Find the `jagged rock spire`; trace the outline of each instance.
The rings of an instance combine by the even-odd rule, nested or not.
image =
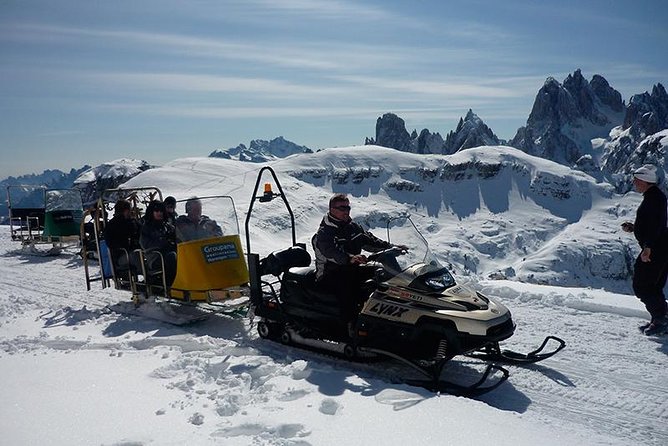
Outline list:
[[[552,77],[548,77],[537,95],[526,126],[519,129],[516,135],[509,144],[531,154],[539,156],[564,164],[572,166],[584,155],[592,154],[591,137],[606,137],[612,128],[621,123],[621,113],[623,109],[621,94],[612,88],[602,76],[596,74],[589,83],[579,69],[567,76],[562,85]]]
[[[465,117],[460,119],[456,129],[453,133],[452,131],[446,136],[445,147],[445,153],[454,153],[465,149],[487,145],[500,145],[499,139],[485,123],[470,109],[469,109]]]

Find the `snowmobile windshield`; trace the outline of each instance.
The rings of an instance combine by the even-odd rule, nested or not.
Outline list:
[[[409,216],[405,216],[397,218],[391,219],[388,224],[387,233],[387,240],[394,245],[407,248],[397,255],[393,256],[396,261],[382,261],[388,271],[397,274],[405,270],[411,266],[420,263],[427,264],[435,270],[444,268],[430,250],[427,242]]]

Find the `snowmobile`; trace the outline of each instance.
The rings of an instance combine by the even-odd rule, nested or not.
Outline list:
[[[260,319],[257,326],[260,337],[290,344],[332,352],[353,360],[371,355],[392,358],[418,371],[424,378],[406,381],[438,391],[467,396],[479,395],[497,387],[509,377],[509,371],[495,363],[500,362],[515,364],[538,362],[552,356],[565,347],[565,341],[549,335],[540,347],[531,353],[523,354],[501,349],[499,343],[513,335],[515,327],[510,311],[495,298],[484,295],[457,281],[429,250],[428,244],[408,215],[388,222],[388,242],[398,235],[401,243],[409,248],[394,247],[368,256],[371,265],[376,268],[374,279],[363,285],[366,293],[352,331],[342,322],[336,295],[329,290],[320,288],[315,279],[315,269],[311,264],[311,257],[303,245],[296,243],[294,215],[274,171],[265,166],[259,173],[246,221],[247,249],[249,256],[251,311]],[[280,197],[290,216],[292,235],[292,246],[263,257],[251,251],[249,224],[255,201],[267,202]],[[447,362],[457,355],[469,355],[489,362],[480,379],[472,385],[463,385],[441,379],[442,370]],[[269,171],[279,192],[274,192],[268,183],[263,193],[257,194],[263,171]],[[544,351],[549,342],[558,344],[552,351]]]
[[[131,252],[116,250],[112,255],[104,239],[104,229],[118,199],[125,199],[131,203],[131,213],[140,225],[148,204],[153,200],[162,200],[162,192],[153,186],[144,188],[107,190],[102,194],[91,222],[96,256],[99,260],[99,274],[91,275],[89,271],[89,255],[83,254],[88,290],[92,281],[101,280],[103,288],[110,286],[112,281],[115,288],[132,292],[132,302],[124,302],[114,305],[111,309],[117,312],[151,318],[177,325],[188,324],[206,319],[212,315],[221,313],[236,316],[245,313],[248,300],[248,271],[242,249],[235,206],[231,196],[211,196],[198,198],[201,205],[210,215],[215,215],[218,220],[209,220],[215,227],[210,231],[198,226],[187,240],[179,240],[176,246],[176,273],[172,284],[166,282],[165,259],[161,252],[136,249]],[[179,214],[186,209],[188,200],[176,201],[176,209]],[[123,256],[125,261],[119,263],[118,258]]]

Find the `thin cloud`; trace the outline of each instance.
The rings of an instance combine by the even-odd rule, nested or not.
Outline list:
[[[506,98],[519,96],[513,89],[489,86],[479,83],[455,81],[451,82],[446,81],[414,80],[409,80],[388,78],[369,76],[335,76],[336,79],[368,87],[405,92],[405,93],[449,97],[486,98]]]
[[[68,44],[78,47],[95,44],[96,48],[124,49],[131,53],[172,54],[191,59],[198,58],[205,60],[226,60],[256,64],[260,67],[269,66],[324,72],[362,72],[420,65],[426,70],[444,60],[457,60],[461,62],[476,63],[482,61],[500,66],[509,61],[499,58],[498,54],[489,50],[454,44],[435,47],[416,47],[396,45],[379,45],[328,40],[303,41],[279,40],[270,41],[256,40],[249,42],[239,41],[228,38],[210,38],[179,34],[153,33],[140,31],[70,27],[39,24],[16,24],[8,27],[4,38],[44,44]],[[473,32],[473,35],[484,37],[490,33]],[[457,33],[458,27],[451,27],[449,32]]]
[[[298,96],[307,97],[329,95],[327,96],[338,95],[345,93],[344,88],[336,88],[326,85],[306,85],[265,78],[235,77],[207,75],[200,74],[164,73],[95,73],[82,76],[94,82],[102,82],[106,84],[114,84],[144,90],[165,90],[187,92],[238,93],[245,93],[280,96]]]
[[[190,57],[194,56],[257,62],[281,66],[323,69],[336,69],[340,67],[340,63],[331,61],[329,57],[318,52],[295,48],[282,49],[272,45],[266,45],[262,43],[250,44],[239,43],[218,39],[211,39],[175,34],[153,33],[124,30],[109,30],[27,24],[14,26],[14,30],[11,34],[13,38],[19,38],[31,41],[51,42],[55,38],[71,38],[78,46],[86,43],[80,39],[104,39],[111,45],[115,46],[121,43],[136,51],[141,47],[145,49],[167,53],[175,53]]]
[[[41,137],[67,137],[84,135],[86,133],[85,132],[78,130],[63,130],[59,131],[47,132],[36,135],[36,136]]]
[[[221,119],[275,118],[339,117],[360,118],[367,119],[382,112],[380,109],[366,109],[350,107],[216,107],[182,104],[129,104],[117,103],[113,104],[96,105],[93,108],[98,110],[161,116],[196,118]]]
[[[283,0],[279,1],[271,0],[247,0],[244,3],[257,5],[274,10],[280,10],[296,14],[303,14],[318,18],[343,18],[359,20],[380,20],[397,19],[398,16],[380,8],[353,2],[338,0]]]
[[[282,67],[314,70],[319,71],[345,71],[354,70],[358,67],[372,67],[380,69],[415,60],[422,55],[426,58],[434,55],[430,50],[416,53],[415,49],[397,47],[323,41],[312,42],[268,41],[257,40],[250,43],[234,41],[230,39],[216,39],[177,34],[154,33],[126,30],[95,29],[46,25],[42,24],[20,24],[9,27],[6,39],[10,39],[47,44],[63,42],[78,46],[86,45],[93,39],[101,40],[110,48],[123,48],[136,53],[142,52],[175,54],[181,57],[230,60]]]

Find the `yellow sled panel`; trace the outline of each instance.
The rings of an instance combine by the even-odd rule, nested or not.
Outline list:
[[[177,245],[177,274],[171,289],[171,297],[178,299],[194,301],[208,301],[212,291],[235,287],[245,284],[249,281],[249,273],[242,249],[239,235],[222,236],[184,242]]]

